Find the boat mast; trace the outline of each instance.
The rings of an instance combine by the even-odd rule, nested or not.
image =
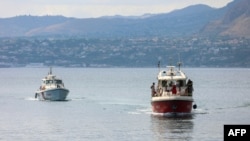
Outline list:
[[[50,74],[51,76],[52,72],[52,67],[50,67],[49,75]]]
[[[180,72],[180,67],[182,64],[182,62],[180,60],[180,54],[178,54],[179,60],[179,62],[177,64]]]
[[[180,67],[182,64],[183,63],[179,62],[177,64],[178,66],[180,72]]]
[[[169,61],[170,59],[169,63],[170,61],[169,65],[172,66],[172,57],[169,57]]]
[[[158,67],[160,73],[160,61],[158,61]]]

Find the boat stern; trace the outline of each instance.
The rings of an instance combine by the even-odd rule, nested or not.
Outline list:
[[[171,97],[159,98],[155,97],[157,98],[152,98],[151,102],[152,110],[155,113],[191,113],[192,109],[193,99],[189,97]]]

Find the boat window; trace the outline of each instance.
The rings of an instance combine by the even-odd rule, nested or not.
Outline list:
[[[165,87],[167,83],[167,81],[162,81],[162,86]]]
[[[178,83],[181,88],[183,85],[183,81],[181,80],[179,80]]]
[[[185,85],[185,80],[180,80],[177,82],[181,88],[182,87]]]
[[[57,84],[61,84],[63,82],[60,80],[56,80],[56,81]]]
[[[173,81],[169,81],[168,86],[173,87],[171,86],[175,83]]]

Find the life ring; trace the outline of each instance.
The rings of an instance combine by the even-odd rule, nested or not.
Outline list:
[[[195,103],[193,106],[193,109],[196,109],[197,107],[197,105]]]

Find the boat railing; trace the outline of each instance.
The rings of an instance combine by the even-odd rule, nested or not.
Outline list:
[[[166,87],[158,88],[156,93],[155,93],[154,97],[158,97],[171,96],[192,96],[192,93],[188,92],[186,85],[185,87],[182,87],[176,88],[176,91],[174,91],[168,87]]]
[[[64,88],[64,83],[55,83],[55,81],[50,81],[53,83],[50,83],[42,84],[39,89],[42,90],[54,88]]]

